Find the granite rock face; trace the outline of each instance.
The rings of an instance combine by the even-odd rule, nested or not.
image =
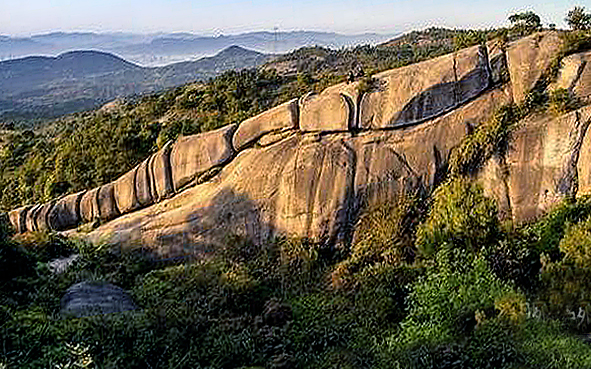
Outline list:
[[[271,132],[291,130],[298,128],[299,121],[298,117],[299,113],[298,99],[294,99],[247,120],[241,123],[238,127],[232,139],[233,148],[238,151],[257,141],[261,137]]]
[[[491,85],[491,72],[486,48],[479,46],[475,46],[464,50],[427,61],[384,72],[376,75],[377,82],[374,90],[363,96],[360,108],[360,128],[365,129],[379,129],[396,127],[420,123],[428,119],[434,118],[453,109],[479,95]]]
[[[519,103],[523,102],[527,94],[535,85],[543,74],[551,64],[554,58],[558,53],[562,45],[562,41],[557,32],[540,32],[517,41],[508,47],[507,54],[507,58],[509,71],[515,102]]]
[[[171,142],[133,169],[112,183],[47,204],[17,209],[9,214],[14,227],[20,232],[44,229],[74,229],[78,223],[101,219],[104,223],[89,233],[68,232],[92,241],[150,248],[163,257],[206,253],[223,244],[229,234],[243,235],[258,244],[278,234],[303,237],[334,244],[348,238],[351,225],[363,210],[414,192],[428,193],[444,179],[451,153],[476,127],[491,118],[499,107],[522,100],[527,92],[543,77],[562,45],[557,33],[545,32],[522,39],[508,45],[491,43],[466,49],[428,61],[377,74],[369,86],[356,82],[335,85],[318,94],[309,94],[298,100],[293,100],[238,124]],[[563,60],[558,78],[549,88],[564,87],[583,102],[578,110],[559,115],[548,113],[533,115],[518,123],[506,156],[491,158],[474,178],[483,186],[486,194],[496,199],[502,217],[521,222],[537,218],[565,197],[591,193],[591,139],[588,132],[591,116],[591,106],[587,104],[591,86],[590,52],[568,56]]]

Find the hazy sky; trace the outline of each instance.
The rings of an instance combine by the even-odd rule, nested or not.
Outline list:
[[[448,0],[440,1],[416,0],[306,0],[302,1],[280,0],[253,0],[249,1],[229,0],[206,1],[202,0],[0,0],[0,34],[19,35],[57,31],[90,31],[173,32],[179,31],[203,34],[228,34],[256,30],[272,30],[275,26],[282,30],[323,30],[347,33],[372,32],[391,33],[433,25],[453,27],[487,27],[505,24],[507,15],[519,11],[532,10],[540,15],[544,23],[555,23],[561,27],[566,11],[577,5],[587,5],[589,0],[580,1],[562,0],[546,1],[500,0]]]

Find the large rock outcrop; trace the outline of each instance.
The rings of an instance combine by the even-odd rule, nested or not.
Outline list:
[[[435,117],[451,110],[477,96],[489,87],[491,83],[490,67],[486,48],[479,46],[475,46],[461,51],[424,62],[380,73],[375,76],[377,80],[375,89],[362,98],[360,109],[360,127],[364,129],[372,129],[389,128],[419,123]]]
[[[284,234],[335,243],[348,237],[351,225],[363,209],[391,201],[410,192],[431,190],[445,177],[451,152],[469,134],[503,105],[522,100],[527,92],[543,78],[562,45],[558,33],[541,33],[508,45],[489,43],[486,47],[476,46],[432,60],[378,74],[370,86],[361,87],[359,82],[335,85],[318,94],[309,94],[298,100],[293,100],[236,125],[170,142],[135,168],[112,183],[47,204],[21,208],[10,213],[10,220],[19,232],[48,229],[59,230],[75,228],[79,223],[99,220],[104,223],[89,233],[68,232],[90,240],[148,247],[164,257],[204,253],[224,243],[228,234],[240,234],[259,244],[274,235]],[[578,110],[557,116],[549,113],[532,115],[518,124],[506,155],[489,159],[476,176],[487,194],[496,198],[502,216],[520,222],[540,216],[564,197],[591,193],[591,141],[588,128],[591,121],[591,106],[585,106],[591,85],[588,52],[569,56],[563,62],[559,77],[549,88],[565,87],[584,102]]]

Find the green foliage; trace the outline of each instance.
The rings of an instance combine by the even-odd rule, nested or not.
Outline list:
[[[453,150],[450,160],[449,167],[451,176],[473,175],[477,173],[488,159],[495,155],[502,156],[507,152],[511,131],[515,123],[523,117],[523,112],[517,107],[513,105],[505,105],[497,110],[489,120],[477,126],[473,132],[463,139],[459,146]]]
[[[486,45],[487,39],[487,32],[479,30],[470,30],[470,31],[457,34],[454,38],[454,46],[456,51],[465,48],[475,45]]]
[[[438,187],[433,194],[432,203],[425,222],[418,227],[416,244],[419,251],[425,257],[432,256],[441,248],[459,248],[474,251],[491,242],[497,234],[499,225],[495,201],[484,197],[482,188],[463,179],[452,179]]]
[[[509,20],[512,24],[513,32],[521,36],[530,34],[541,29],[541,20],[538,15],[531,11],[513,14],[509,16]]]
[[[591,219],[588,219],[568,227],[563,238],[560,242],[559,247],[564,256],[565,261],[574,263],[578,268],[591,268]]]
[[[567,89],[563,88],[559,88],[552,90],[549,94],[549,108],[552,113],[558,116],[574,110],[579,106],[578,101]]]
[[[567,13],[565,20],[568,25],[574,30],[587,30],[591,29],[591,14],[586,13],[584,7],[579,6],[575,6],[574,8]]]

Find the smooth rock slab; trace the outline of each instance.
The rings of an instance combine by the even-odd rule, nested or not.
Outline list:
[[[22,233],[26,232],[26,217],[28,212],[31,208],[31,206],[26,206],[13,210],[8,213],[9,219],[11,224],[17,233]]]
[[[233,124],[214,131],[209,132],[196,135],[181,137],[174,145],[170,154],[170,160],[172,172],[172,181],[174,186],[174,190],[177,191],[187,185],[197,177],[214,167],[222,165],[231,159],[234,153],[231,143],[233,133],[236,129],[236,125]]]
[[[98,199],[98,193],[100,188],[95,188],[83,194],[80,203],[80,215],[83,222],[90,222],[100,218],[99,210]]]
[[[264,135],[271,132],[298,128],[298,99],[292,100],[244,121],[238,127],[233,137],[232,143],[235,150],[239,151],[246,147],[257,140]]]
[[[114,182],[114,198],[118,209],[121,214],[125,214],[138,209],[142,206],[137,199],[136,192],[136,178],[138,167],[136,167],[123,175]]]
[[[81,220],[80,215],[80,202],[85,191],[84,191],[69,195],[58,200],[53,208],[49,213],[47,221],[50,229],[58,231],[61,231],[76,227]]]
[[[376,74],[376,86],[374,90],[364,95],[361,100],[359,121],[360,129],[379,129],[416,124],[441,115],[478,96],[490,86],[490,77],[487,52],[483,47],[475,46],[457,52],[426,61]]]
[[[535,85],[543,73],[550,65],[554,57],[558,52],[563,44],[557,32],[540,32],[512,43],[507,50],[507,59],[510,77],[513,90],[513,96],[516,103],[522,103],[528,93]]]
[[[111,284],[99,282],[82,282],[71,286],[61,300],[62,311],[62,315],[66,316],[83,317],[87,316],[108,314],[122,312],[136,309],[137,307],[128,293],[121,288]]]
[[[353,107],[350,107],[345,98],[341,94],[309,94],[303,97],[300,102],[300,130],[305,132],[316,131],[348,131],[353,117],[352,111]]]

